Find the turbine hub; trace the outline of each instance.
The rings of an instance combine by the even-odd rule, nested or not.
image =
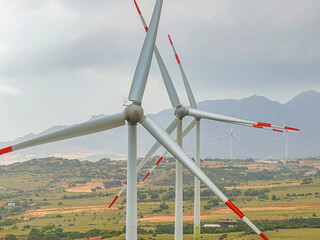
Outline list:
[[[174,115],[175,113],[175,117],[176,115],[180,120],[186,116],[187,114],[188,113],[186,108],[180,105],[175,109]]]
[[[125,119],[130,123],[128,124],[136,125],[139,121],[144,115],[144,113],[143,109],[138,102],[133,102],[133,103],[127,106],[124,111]]]

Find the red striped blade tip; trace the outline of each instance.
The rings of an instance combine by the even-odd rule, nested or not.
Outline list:
[[[137,3],[136,4],[136,0],[134,0],[135,5],[139,15],[141,14],[141,12]]]
[[[150,174],[150,172],[148,172],[145,177],[144,177],[142,181],[144,181]]]
[[[252,125],[252,127],[259,128],[261,128],[262,130],[263,126],[257,125]]]
[[[157,161],[155,165],[158,165],[163,159],[163,157],[160,157],[158,161]]]
[[[11,146],[1,149],[0,150],[0,155],[8,153],[13,151]]]
[[[229,200],[228,201],[224,203],[234,212],[242,219],[245,215]]]
[[[284,133],[282,132],[284,131],[276,129],[272,129],[272,131],[280,132]]]
[[[289,127],[285,126],[286,131],[287,130],[300,131],[300,129]]]
[[[180,64],[180,60],[177,54],[175,54],[176,59],[178,64]]]
[[[119,197],[117,194],[116,196],[112,202],[109,206],[108,208],[111,208],[112,206],[116,201]]]
[[[271,127],[271,124],[270,123],[258,122],[257,125],[262,126]]]
[[[266,240],[270,240],[261,232],[259,235],[262,239]]]
[[[169,34],[168,33],[168,37],[171,45],[173,45],[173,43]]]

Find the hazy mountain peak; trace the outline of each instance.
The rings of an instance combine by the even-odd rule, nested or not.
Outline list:
[[[241,99],[241,101],[247,101],[262,102],[267,102],[272,101],[266,97],[257,95],[253,95],[251,96],[250,96],[246,98]]]
[[[315,102],[319,102],[320,104],[320,93],[314,90],[307,90],[309,91],[305,91],[296,96],[286,103],[286,105],[296,104],[297,102],[305,104],[314,104]]]

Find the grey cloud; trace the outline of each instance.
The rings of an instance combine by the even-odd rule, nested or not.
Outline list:
[[[4,18],[6,12],[11,13],[0,26],[6,26],[5,31],[0,29],[0,42],[14,46],[7,56],[0,56],[0,81],[6,80],[5,84],[21,87],[26,96],[19,96],[19,101],[0,101],[2,112],[1,125],[10,125],[15,119],[25,117],[30,113],[38,117],[46,111],[48,102],[53,110],[49,121],[47,116],[41,117],[41,129],[54,123],[63,123],[75,122],[80,118],[85,119],[90,115],[115,109],[114,102],[122,99],[128,92],[145,34],[132,1],[122,0],[105,1],[63,0],[59,1],[22,1],[20,5],[11,1],[3,1],[0,12]],[[254,94],[263,95],[276,100],[286,101],[302,91],[309,89],[320,90],[320,44],[320,29],[318,25],[320,21],[320,2],[316,0],[301,1],[297,0],[261,0],[223,1],[219,0],[179,1],[164,1],[157,42],[159,48],[183,102],[187,103],[179,71],[168,42],[167,33],[171,34],[197,100],[220,98],[242,98]],[[157,99],[163,99],[154,103],[152,88],[157,89],[162,86],[160,74],[155,61],[153,62],[143,107],[158,111],[170,105],[164,89],[157,91]],[[148,23],[155,1],[142,1],[138,1]],[[33,124],[40,131],[39,123],[30,118],[28,122],[20,124],[19,133]],[[76,113],[70,113],[69,109],[76,109],[80,106],[86,106]],[[28,111],[24,111],[22,104],[28,105]],[[16,128],[7,132],[9,136]],[[71,105],[65,108],[65,102]],[[14,115],[20,111],[21,115]]]

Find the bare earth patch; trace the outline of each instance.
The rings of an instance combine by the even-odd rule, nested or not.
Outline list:
[[[100,187],[104,190],[105,189],[102,182],[88,182],[90,183],[82,184],[77,184],[77,186],[75,187],[70,188],[66,189],[65,190],[65,191],[70,192],[76,193],[81,192],[92,192],[91,189],[93,188]]]
[[[111,211],[118,210],[118,206],[119,207],[124,205],[115,205],[111,208],[107,208],[109,207],[104,205],[102,206],[89,206],[75,207],[55,208],[48,208],[33,210],[27,211],[25,215],[24,213],[24,218],[37,217],[43,217],[47,215],[54,214],[77,213],[79,212],[98,211],[102,211],[106,210]],[[139,203],[145,205],[149,205],[160,204],[160,202],[154,202],[150,203]]]
[[[43,217],[49,214],[55,214],[74,213],[91,211],[116,210],[119,209],[114,207],[115,208],[110,209],[106,206],[86,206],[84,207],[76,207],[60,208],[40,209],[27,211],[25,215],[25,217]]]
[[[299,204],[295,205],[288,205],[270,206],[266,206],[246,207],[242,207],[241,210],[245,212],[251,211],[255,211],[276,210],[284,210],[288,209],[292,210],[301,209],[309,209],[320,208],[320,204]],[[174,214],[169,214],[171,215],[151,215],[143,216],[145,217],[138,220],[141,222],[174,222],[175,218]],[[206,213],[201,213],[201,219],[205,219],[222,213],[234,213],[228,208],[220,208]],[[192,221],[194,216],[192,215],[194,214],[184,214],[183,216],[183,220],[186,221]],[[280,220],[282,219],[278,218],[276,218]]]

